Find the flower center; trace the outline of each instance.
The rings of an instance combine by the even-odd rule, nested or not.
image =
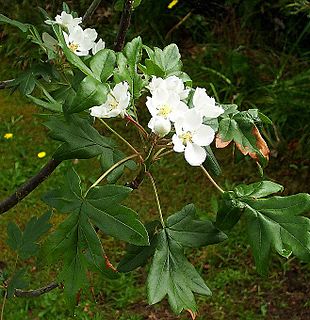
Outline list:
[[[188,142],[191,142],[192,144],[192,133],[188,131],[187,132],[180,135],[179,137],[182,141],[183,145],[185,145],[186,146]]]
[[[73,42],[74,43],[70,43],[69,48],[71,51],[75,52],[78,48],[78,44],[77,44]]]
[[[158,115],[166,118],[170,113],[171,113],[172,109],[169,105],[165,104],[161,106],[158,112]]]
[[[115,98],[113,97],[114,98],[110,101],[109,106],[110,104],[111,109],[117,109],[119,104]]]

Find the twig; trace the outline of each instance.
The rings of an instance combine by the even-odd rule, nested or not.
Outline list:
[[[102,0],[93,0],[93,1],[89,7],[88,8],[82,19],[83,21],[84,22],[90,18],[93,14],[99,5],[101,1]]]
[[[192,12],[191,10],[190,12],[185,15],[187,16],[185,16],[175,25],[169,30],[165,37],[166,41],[171,36],[172,32],[173,32],[177,29],[191,16]]]
[[[139,154],[134,154],[132,155],[127,157],[119,161],[112,166],[97,179],[96,182],[91,185],[86,192],[85,195],[86,196],[89,191],[96,186],[109,174],[115,169],[124,163],[133,158],[139,156]]]
[[[0,203],[0,214],[4,213],[13,207],[30,193],[50,175],[56,168],[56,167],[62,162],[54,159],[51,159],[36,175],[31,178],[14,192],[13,194],[1,202]]]
[[[143,159],[140,154],[139,151],[138,151],[124,138],[119,134],[105,122],[105,121],[100,118],[99,117],[100,122],[104,124],[108,130],[109,130],[114,134],[121,140],[135,153],[139,156],[142,161],[143,161]]]
[[[148,171],[146,173],[150,179],[152,184],[156,200],[157,205],[160,218],[161,223],[163,228],[165,228],[165,223],[163,217],[160,203],[157,189],[154,178],[153,178],[152,174]]]
[[[216,189],[222,193],[226,193],[225,192],[215,181],[208,172],[203,166],[204,165],[200,165],[200,166],[204,173],[215,187],[216,187]]]
[[[10,87],[10,86],[15,80],[16,79],[12,79],[8,80],[0,81],[0,89],[4,89]]]
[[[115,43],[115,48],[114,46],[115,51],[120,51],[123,49],[125,41],[126,34],[129,28],[130,24],[131,16],[132,12],[133,0],[127,0],[125,1],[120,23],[119,30]]]
[[[26,291],[18,289],[17,290],[16,288],[14,293],[16,297],[37,297],[49,292],[58,287],[60,285],[55,282],[53,282],[47,285],[48,286],[43,287],[33,290]]]

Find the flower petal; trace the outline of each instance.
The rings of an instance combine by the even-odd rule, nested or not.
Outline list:
[[[200,146],[207,146],[211,144],[214,139],[215,135],[215,132],[210,126],[202,124],[193,134],[192,139],[194,143]]]
[[[193,143],[188,143],[185,149],[184,155],[187,162],[192,166],[199,166],[205,161],[206,157],[206,152],[204,148]]]
[[[172,138],[172,141],[174,145],[173,150],[176,152],[183,152],[185,150],[185,146],[183,145],[182,141],[178,136],[177,134],[174,134]]]

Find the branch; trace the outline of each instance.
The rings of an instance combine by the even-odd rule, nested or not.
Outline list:
[[[12,79],[8,80],[0,81],[0,89],[4,89],[10,87],[10,86],[15,80],[16,79]]]
[[[114,51],[120,51],[123,49],[125,41],[126,34],[129,28],[130,24],[131,16],[132,12],[133,0],[127,0],[125,1],[120,23],[119,30],[116,40],[114,49],[116,50]]]
[[[52,159],[34,176],[31,178],[14,192],[13,194],[1,202],[0,203],[0,214],[4,213],[13,207],[30,193],[50,175],[56,168],[56,167],[62,162],[54,159]]]
[[[17,290],[16,288],[14,293],[16,297],[37,297],[41,295],[49,292],[58,287],[60,285],[55,282],[53,282],[47,285],[48,286],[43,287],[33,290],[26,291],[18,289]]]
[[[83,21],[84,22],[90,18],[93,14],[99,5],[101,1],[102,0],[93,0],[93,1],[89,7],[88,8],[82,19]]]

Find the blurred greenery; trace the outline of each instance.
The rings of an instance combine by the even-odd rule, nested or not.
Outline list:
[[[264,174],[287,187],[286,193],[309,191],[309,162],[310,78],[309,59],[310,1],[277,0],[267,1],[216,0],[212,1],[194,0],[180,0],[173,8],[168,9],[169,0],[144,0],[134,13],[128,39],[140,34],[144,42],[162,47],[171,42],[177,43],[182,53],[185,71],[191,75],[195,86],[202,86],[221,103],[237,103],[244,109],[256,107],[264,111],[275,123],[264,133],[272,150],[271,163]],[[200,319],[309,319],[309,267],[291,258],[287,260],[274,256],[269,277],[264,279],[257,276],[249,249],[244,243],[244,236],[241,223],[229,236],[229,240],[222,245],[210,247],[206,250],[187,251],[188,256],[200,271],[213,292],[213,298],[200,298]],[[59,289],[35,299],[13,299],[8,301],[5,307],[5,319],[120,319],[124,320],[157,319],[188,319],[186,314],[179,318],[170,314],[167,304],[147,306],[145,288],[146,271],[140,270],[114,281],[108,281],[95,275],[90,278],[95,291],[83,292],[80,303],[73,313],[69,311]],[[18,186],[40,169],[58,145],[49,139],[39,117],[33,115],[39,111],[17,92],[9,96],[8,91],[0,90],[0,182],[1,198],[11,193]],[[180,198],[185,203],[193,202],[201,209],[200,215],[212,217],[215,194],[213,189],[207,188],[198,171],[186,165],[181,156],[170,155],[153,168],[156,178],[163,208],[168,215],[180,209],[174,199]],[[20,204],[0,219],[0,272],[12,272],[16,258],[5,243],[6,226],[10,220],[15,220],[22,227],[31,216],[42,214],[47,208],[40,200],[41,195],[49,188],[60,183],[66,170],[72,163],[68,160],[60,166],[51,178]],[[0,25],[0,79],[8,79],[43,58],[19,31],[11,27]],[[61,11],[61,1],[0,0],[0,12],[12,18],[38,25],[41,31],[45,28],[44,19],[37,7],[42,7],[52,16]],[[225,188],[237,182],[251,183],[258,174],[254,163],[246,161],[234,164],[229,150],[216,153],[224,171],[219,181]],[[113,47],[121,13],[113,10],[113,1],[103,0],[88,25],[96,28],[109,47]],[[156,217],[151,186],[146,181],[127,204],[137,210],[144,221]],[[57,270],[46,270],[31,260],[27,262],[31,287],[36,288],[54,279]],[[105,237],[105,248],[113,264],[118,262],[124,252],[124,244]],[[84,180],[94,179],[100,172],[97,162],[91,162],[92,171],[89,177],[89,161],[80,161],[75,165]],[[66,2],[81,15],[85,12],[91,0]],[[115,127],[128,134],[127,127],[115,121]],[[54,213],[52,220],[55,225],[64,218]],[[40,159],[37,155],[41,150],[47,153],[46,158]],[[5,133],[14,133],[11,139],[4,139]],[[131,141],[138,141],[134,132]],[[19,261],[18,267],[25,266]],[[184,192],[184,181],[187,187]]]

